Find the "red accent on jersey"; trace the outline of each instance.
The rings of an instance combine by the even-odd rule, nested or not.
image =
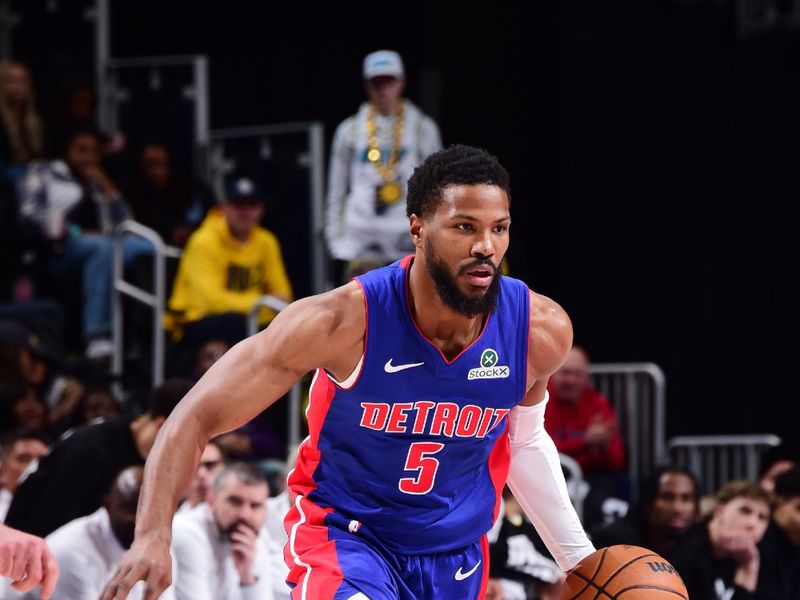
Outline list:
[[[506,419],[505,424],[505,431],[497,440],[489,458],[489,470],[496,494],[495,505],[493,515],[493,523],[497,520],[499,513],[503,489],[507,479],[510,466],[510,443],[508,433],[508,423]]]
[[[456,422],[459,412],[459,408],[458,404],[449,402],[442,402],[437,403],[431,425],[431,435],[445,435],[449,437],[453,437]]]
[[[315,375],[310,391],[309,407],[307,413],[309,428],[309,438],[300,446],[295,467],[291,472],[288,479],[288,485],[293,495],[299,495],[306,496],[317,487],[313,479],[313,474],[321,459],[321,454],[318,448],[318,442],[321,429],[335,393],[336,389],[335,385],[320,368]]]
[[[378,431],[382,431],[386,425],[390,406],[386,403],[375,403],[361,402],[363,412],[360,426]]]
[[[333,600],[337,590],[344,578],[337,554],[335,542],[329,539],[328,529],[325,523],[325,515],[333,510],[322,508],[302,497],[299,501],[300,507],[295,503],[287,514],[284,522],[290,542],[284,547],[284,558],[290,569],[287,581],[295,585],[291,595],[293,599]],[[295,555],[302,558],[294,559]]]
[[[406,403],[397,403],[393,404],[386,429],[386,432],[391,433],[405,433],[407,430],[405,423],[408,417],[406,412],[412,409],[415,404],[411,402]]]
[[[421,400],[414,403],[417,410],[417,416],[414,423],[412,433],[417,434],[422,434],[425,430],[425,426],[430,409],[434,407],[436,403],[432,401]]]
[[[479,425],[482,412],[480,407],[473,405],[467,405],[462,408],[459,417],[456,429],[456,436],[461,437],[471,437],[475,435]]]

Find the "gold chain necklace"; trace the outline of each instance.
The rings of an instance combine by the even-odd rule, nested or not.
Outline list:
[[[367,158],[371,162],[386,181],[393,179],[395,169],[399,160],[399,155],[404,128],[405,106],[405,102],[400,102],[398,106],[392,138],[392,142],[388,160],[384,163],[382,160],[382,154],[379,148],[377,135],[376,114],[377,111],[374,105],[370,104],[367,114],[366,126],[367,136]]]
[[[371,103],[368,109],[366,122],[367,142],[367,158],[373,165],[385,182],[377,190],[379,200],[386,204],[394,204],[402,197],[402,189],[399,183],[395,181],[395,173],[398,163],[404,128],[405,102],[400,102],[397,110],[392,137],[391,146],[387,162],[383,161],[377,138],[376,109]]]

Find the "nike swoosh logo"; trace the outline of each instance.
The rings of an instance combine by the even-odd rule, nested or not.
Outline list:
[[[391,358],[385,363],[384,369],[386,373],[395,373],[403,370],[420,366],[424,365],[424,362],[404,364],[398,365],[392,365],[392,360]]]
[[[455,574],[455,581],[461,581],[469,577],[477,570],[480,565],[482,561],[480,559],[477,564],[471,569],[467,573],[463,573],[460,566],[458,570]]]

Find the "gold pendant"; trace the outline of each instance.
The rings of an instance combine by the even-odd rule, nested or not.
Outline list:
[[[383,203],[389,205],[394,204],[399,201],[402,196],[402,189],[401,185],[394,181],[390,181],[379,186],[377,193],[379,200]]]
[[[367,157],[370,162],[376,162],[380,161],[381,157],[381,153],[379,149],[375,148],[373,148],[368,151]]]

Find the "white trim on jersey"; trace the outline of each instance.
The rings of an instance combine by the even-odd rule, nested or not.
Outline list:
[[[341,388],[345,390],[349,389],[354,385],[360,374],[362,366],[364,359],[364,354],[362,354],[357,364],[354,369],[351,373],[344,381],[340,382],[334,378],[331,374],[326,371],[326,373],[330,380],[332,381]]]

